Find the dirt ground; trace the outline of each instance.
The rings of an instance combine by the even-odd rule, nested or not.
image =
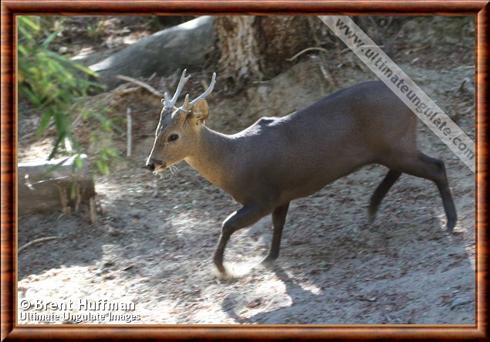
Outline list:
[[[459,219],[453,235],[446,232],[444,211],[435,184],[404,174],[386,197],[374,224],[367,224],[367,206],[370,196],[387,171],[384,167],[375,165],[366,167],[329,185],[314,195],[292,202],[285,227],[280,257],[272,268],[264,268],[258,264],[267,252],[271,238],[271,221],[269,217],[233,235],[225,255],[226,265],[236,274],[232,280],[220,280],[212,267],[212,254],[219,235],[221,221],[239,207],[228,195],[210,184],[183,162],[174,174],[168,173],[158,178],[140,167],[145,154],[121,164],[113,175],[96,177],[97,200],[100,210],[97,224],[90,224],[86,212],[67,216],[59,213],[37,214],[20,217],[18,227],[19,247],[39,237],[54,236],[59,238],[26,248],[19,254],[18,301],[39,299],[57,302],[86,298],[135,303],[135,323],[297,323],[328,324],[377,323],[470,324],[475,322],[475,176],[437,137],[420,123],[418,143],[425,153],[444,160]],[[399,47],[399,59],[404,70],[475,139],[473,87],[474,40],[443,41],[438,50],[426,42]],[[330,80],[320,78],[313,83],[295,79],[293,70],[279,77],[282,89],[272,80],[269,85],[272,103],[291,88],[304,87],[303,92],[284,105],[293,109],[333,90]],[[234,109],[245,108],[234,99],[217,97],[210,101],[210,125],[232,131],[250,124],[260,115],[275,115],[272,109],[256,114],[254,108],[243,110],[235,126],[226,125]],[[356,59],[347,52],[343,57],[344,65],[330,68],[331,77],[344,86],[375,77],[365,69],[352,62]],[[45,150],[46,142],[27,145],[21,143],[20,160],[38,157]],[[306,57],[303,61],[306,69],[316,62]],[[150,140],[142,138],[140,150],[146,149]],[[406,52],[428,44],[411,56]],[[251,107],[258,106],[259,100],[252,96]],[[236,108],[223,108],[222,104],[232,105],[235,100]],[[250,88],[247,94],[255,94],[258,88]],[[34,323],[33,318],[21,323]],[[74,322],[71,318],[60,322]]]

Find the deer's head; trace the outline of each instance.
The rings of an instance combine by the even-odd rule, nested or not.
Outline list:
[[[182,160],[196,152],[200,130],[208,115],[208,106],[205,99],[212,91],[214,87],[216,76],[214,72],[210,84],[206,91],[196,98],[192,100],[189,99],[189,94],[186,95],[183,105],[177,108],[176,103],[185,84],[191,76],[186,76],[186,70],[184,70],[176,90],[172,98],[166,93],[162,101],[163,107],[160,114],[160,118],[156,129],[154,142],[151,152],[147,159],[145,167],[151,171],[162,172],[168,167]]]

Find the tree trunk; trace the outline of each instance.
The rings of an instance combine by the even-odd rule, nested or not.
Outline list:
[[[248,81],[259,81],[272,78],[294,63],[288,59],[300,51],[316,43],[311,33],[309,22],[310,18],[302,16],[229,16],[227,17],[217,17],[214,24],[217,41],[217,48],[220,52],[220,58],[218,63],[220,76],[232,85],[239,87]]]

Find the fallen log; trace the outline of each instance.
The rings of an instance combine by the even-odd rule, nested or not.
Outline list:
[[[214,45],[213,17],[207,16],[202,16],[179,25],[160,31],[137,42],[97,63],[90,66],[92,70],[98,73],[101,82],[111,89],[123,82],[117,75],[124,75],[136,78],[148,77],[154,73],[161,76],[167,76],[184,67],[191,69],[195,67],[200,69],[204,64],[205,58]]]
[[[62,211],[66,214],[76,211],[83,205],[90,206],[90,201],[95,195],[95,187],[93,179],[89,173],[88,163],[86,156],[82,156],[83,167],[79,169],[74,168],[75,157],[66,158],[48,161],[44,160],[38,161],[19,163],[18,168],[18,209],[19,215],[23,215],[38,212],[49,212]]]

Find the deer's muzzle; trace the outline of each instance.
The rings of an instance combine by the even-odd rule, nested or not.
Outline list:
[[[165,168],[165,163],[160,160],[151,158],[152,159],[147,160],[145,167],[147,169],[151,171],[154,171],[160,169]]]

